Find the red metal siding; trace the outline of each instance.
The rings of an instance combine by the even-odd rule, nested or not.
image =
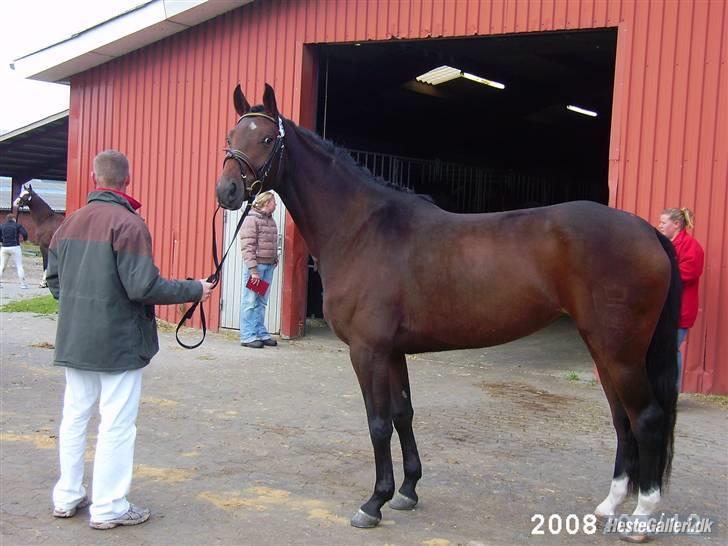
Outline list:
[[[698,320],[689,337],[685,385],[688,390],[728,393],[728,365],[721,356],[728,353],[728,288],[726,212],[728,195],[728,68],[728,8],[726,0],[645,1],[633,0],[448,0],[368,0],[259,1],[72,78],[71,94],[68,211],[81,205],[90,186],[90,161],[97,151],[114,146],[129,154],[133,170],[132,192],[142,198],[144,214],[153,233],[156,257],[164,275],[201,277],[210,271],[210,221],[214,203],[212,187],[218,173],[223,136],[234,118],[230,97],[233,86],[239,81],[256,103],[266,81],[275,86],[281,111],[302,124],[311,125],[315,97],[310,91],[316,61],[306,59],[306,44],[327,42],[427,38],[611,27],[618,27],[618,36],[609,178],[611,204],[655,222],[660,211],[666,206],[688,206],[697,213],[696,237],[705,245],[707,261]],[[291,264],[284,272],[284,332],[294,335],[300,331],[305,247],[297,233],[287,233],[287,258]],[[213,329],[219,322],[219,299],[207,304]],[[175,320],[176,309],[161,309],[162,318]]]

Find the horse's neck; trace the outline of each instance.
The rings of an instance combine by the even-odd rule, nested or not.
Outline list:
[[[286,138],[283,182],[278,190],[287,208],[301,232],[312,254],[318,258],[332,246],[341,247],[348,233],[355,234],[359,226],[366,222],[371,209],[376,204],[379,192],[360,178],[352,166],[341,162],[315,138],[288,124]]]
[[[41,220],[53,214],[51,207],[36,194],[33,194],[28,206],[30,210],[31,216],[34,220]]]

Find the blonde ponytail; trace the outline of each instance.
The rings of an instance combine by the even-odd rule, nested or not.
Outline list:
[[[683,225],[689,229],[693,229],[694,225],[694,213],[690,209],[686,208],[681,208],[680,211],[682,215],[683,219]]]
[[[661,215],[667,215],[671,221],[677,222],[681,227],[681,229],[686,228],[693,229],[694,225],[695,215],[690,209],[685,207],[681,208],[668,208],[663,211]]]

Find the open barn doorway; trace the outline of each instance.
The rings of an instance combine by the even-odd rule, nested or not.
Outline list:
[[[480,213],[550,205],[579,198],[608,203],[608,159],[617,36],[616,28],[592,31],[558,32],[472,38],[324,45],[318,47],[319,85],[316,132],[351,151],[352,155],[376,175],[430,196],[441,208],[458,213]],[[320,280],[310,260],[307,316],[322,317]]]

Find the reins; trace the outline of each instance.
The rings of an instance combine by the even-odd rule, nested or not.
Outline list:
[[[196,301],[184,314],[177,326],[175,334],[178,344],[187,349],[194,349],[200,346],[205,340],[207,328],[204,307],[200,305],[200,301]],[[237,224],[235,231],[227,248],[221,259],[218,260],[217,240],[215,226],[215,221],[217,214],[221,207],[218,205],[213,215],[212,222],[212,253],[215,269],[213,273],[207,277],[206,281],[212,284],[212,290],[219,284],[221,269],[233,244],[251,208],[255,195],[251,194],[244,211]],[[189,345],[180,340],[179,332],[182,327],[193,315],[199,305],[202,330],[202,338],[195,344]],[[189,277],[188,280],[194,280]]]
[[[249,197],[244,211],[239,220],[230,242],[221,259],[218,260],[218,255],[215,224],[217,214],[221,207],[218,205],[213,215],[212,222],[212,252],[215,271],[206,280],[214,288],[219,284],[221,270],[227,256],[252,206],[254,200],[261,191],[275,159],[279,157],[279,169],[283,156],[285,132],[281,118],[275,119],[263,113],[248,113],[240,117],[238,122],[247,117],[263,117],[278,125],[279,131],[274,147],[261,168],[257,170],[248,156],[242,151],[230,148],[225,148],[225,157],[223,164],[232,158],[237,163],[240,169],[240,178]],[[198,347],[204,342],[207,330],[204,309],[198,300],[184,314],[177,326],[175,335],[179,345],[187,349],[194,349]],[[202,337],[195,345],[187,345],[179,339],[179,332],[185,322],[191,318],[199,305],[202,329]],[[253,182],[248,185],[244,166],[250,170],[254,178]]]

